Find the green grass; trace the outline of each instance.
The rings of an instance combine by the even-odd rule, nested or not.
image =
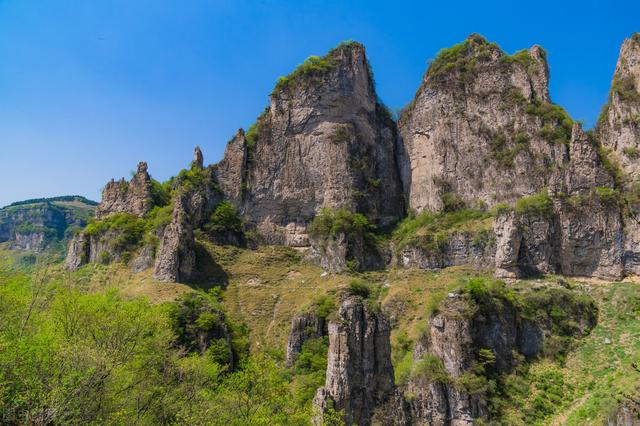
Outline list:
[[[407,218],[400,222],[392,234],[392,238],[399,249],[408,246],[415,246],[430,250],[437,250],[442,244],[446,243],[452,234],[458,232],[464,232],[476,234],[491,227],[491,214],[485,211],[465,208],[460,210],[438,213],[424,212],[414,217]]]

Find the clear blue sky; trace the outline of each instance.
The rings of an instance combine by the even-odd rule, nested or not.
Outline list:
[[[410,101],[419,84],[428,59],[434,57],[439,49],[455,44],[474,31],[481,34],[511,53],[538,43],[549,51],[552,98],[574,117],[592,125],[606,97],[621,42],[634,31],[640,31],[640,1],[523,1],[487,2],[439,1],[435,2],[331,1],[287,1],[111,0],[0,0],[0,205],[31,197],[78,194],[99,200],[101,188],[110,177],[128,177],[138,161],[147,160],[151,174],[163,181],[189,164],[195,144],[203,148],[206,163],[219,161],[228,138],[240,127],[248,127],[265,106],[275,81],[310,55],[323,53],[342,40],[351,39],[364,43],[373,66],[380,98],[391,108],[399,108]]]

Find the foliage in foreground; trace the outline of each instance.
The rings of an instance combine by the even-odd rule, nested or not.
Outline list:
[[[124,300],[115,290],[99,294],[90,294],[79,291],[73,279],[50,278],[43,270],[30,274],[1,271],[0,305],[0,411],[5,424],[37,423],[42,424],[189,424],[230,425],[308,424],[310,413],[308,405],[297,405],[283,370],[269,356],[245,357],[237,369],[231,370],[208,351],[202,353],[186,351],[175,325],[175,303],[152,306],[144,300]],[[198,327],[207,329],[213,310],[200,310]]]

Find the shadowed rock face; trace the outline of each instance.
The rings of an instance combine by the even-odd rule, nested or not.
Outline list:
[[[414,100],[402,114],[398,124],[403,148],[400,154],[401,176],[410,208],[416,211],[438,211],[444,208],[443,198],[444,194],[455,194],[470,205],[480,201],[488,205],[513,202],[523,195],[534,193],[547,185],[553,170],[550,165],[561,165],[565,150],[563,143],[555,144],[540,134],[546,123],[535,108],[549,108],[548,69],[545,52],[537,46],[509,57],[495,45],[473,34],[465,42],[448,50],[448,54],[440,55],[429,68]],[[560,120],[553,118],[553,126],[561,126]]]
[[[372,312],[365,301],[358,297],[349,297],[341,303],[337,319],[330,321],[328,326],[329,344],[328,361],[325,386],[317,391],[313,405],[322,411],[331,404],[337,411],[344,410],[346,424],[369,425],[376,405],[385,401],[394,390],[394,377],[391,363],[389,338],[390,328],[384,314],[377,312]]]
[[[96,210],[96,216],[98,219],[103,218],[112,213],[128,213],[136,216],[141,217],[150,211],[153,206],[151,179],[147,171],[147,163],[139,162],[137,168],[137,173],[132,177],[131,181],[127,182],[123,179],[117,182],[112,179],[104,188],[102,194],[102,199]]]
[[[345,207],[365,214],[376,223],[387,224],[401,217],[404,211],[402,192],[395,159],[396,141],[395,125],[382,106],[378,104],[363,45],[351,43],[334,49],[322,59],[318,70],[306,72],[298,71],[276,86],[271,96],[270,105],[258,119],[254,128],[246,135],[238,134],[228,145],[224,159],[218,166],[221,185],[230,198],[235,199],[242,193],[242,211],[267,242],[295,246],[309,245],[304,228],[322,207]]]

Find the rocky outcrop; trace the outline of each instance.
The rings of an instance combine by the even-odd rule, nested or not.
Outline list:
[[[569,139],[571,120],[560,108],[549,103],[548,84],[548,67],[545,53],[538,45],[510,56],[501,51],[499,47],[477,35],[472,35],[461,44],[442,51],[428,69],[415,98],[402,114],[398,123],[402,140],[400,155],[401,174],[409,207],[415,211],[439,211],[447,208],[447,196],[454,195],[469,205],[481,202],[489,206],[501,203],[512,203],[523,195],[535,193],[549,184],[554,168],[561,165],[564,154],[563,142]]]
[[[620,403],[614,414],[609,416],[607,422],[607,426],[640,426],[640,400],[636,399],[628,399]]]
[[[354,295],[343,300],[336,319],[329,322],[328,328],[329,340],[328,362],[325,386],[317,391],[313,405],[321,412],[331,405],[337,411],[344,410],[345,424],[369,425],[376,405],[387,400],[394,390],[394,377],[390,357],[390,347],[389,338],[390,328],[386,319],[382,313],[373,311],[364,300]]]
[[[613,151],[615,158],[625,172],[628,183],[637,181],[640,177],[640,164],[638,160],[640,153],[640,33],[636,33],[630,38],[625,40],[621,48],[614,74],[608,102],[603,109],[597,128],[600,139],[603,145]]]
[[[104,188],[102,194],[102,199],[96,210],[96,217],[100,219],[112,213],[128,213],[140,218],[150,211],[153,206],[152,188],[151,179],[147,171],[147,163],[141,161],[137,167],[137,171],[129,182],[125,181],[124,178],[119,181],[110,180]]]
[[[162,281],[175,282],[182,282],[191,280],[195,273],[195,243],[193,233],[193,227],[190,221],[189,213],[186,207],[189,203],[189,198],[185,195],[181,195],[175,200],[171,221],[162,231],[158,252],[156,256],[154,268],[154,274],[155,278]]]
[[[539,294],[523,295],[521,304],[514,304],[511,297],[486,293],[486,297],[460,292],[451,293],[430,318],[428,328],[416,344],[413,355],[414,367],[408,383],[403,387],[404,394],[412,396],[408,399],[410,424],[449,425],[473,425],[477,419],[489,420],[486,388],[471,385],[473,377],[481,378],[490,369],[497,374],[509,373],[517,363],[517,356],[528,358],[541,354],[546,338],[553,338],[554,316],[540,312],[549,312],[553,309],[562,309],[575,324],[568,334],[577,338],[595,326],[596,312],[594,304],[572,299],[566,292],[539,288],[538,292],[555,291],[542,299]],[[538,313],[535,318],[526,317],[523,307],[536,309]]]
[[[549,196],[537,195],[537,201],[527,209],[527,203],[523,203],[519,212],[508,211],[499,215],[494,223],[497,244],[496,259],[496,276],[503,278],[511,278],[549,273],[619,279],[623,273],[624,236],[619,193],[615,190],[613,176],[605,169],[594,142],[585,134],[577,123],[572,130],[572,137],[567,149],[563,168],[556,170],[549,185]]]
[[[320,316],[314,311],[299,313],[293,318],[287,344],[285,361],[288,366],[292,366],[300,352],[305,341],[312,339],[324,337],[328,335],[327,323],[326,319]]]
[[[492,263],[494,258],[496,249],[495,239],[491,230],[484,230],[476,233],[456,232],[451,235],[434,249],[426,248],[415,245],[409,245],[398,250],[391,249],[394,255],[391,261],[391,266],[400,266],[408,268],[431,269],[440,269],[452,266],[465,265],[471,265],[477,267],[486,267]]]
[[[239,205],[246,190],[246,186],[245,177],[247,169],[247,145],[244,132],[241,128],[227,145],[225,150],[223,159],[213,167],[217,184],[227,199],[232,200],[237,205]]]
[[[230,142],[223,162],[218,166],[220,182],[224,192],[236,198],[238,193],[243,194],[242,212],[268,243],[295,246],[309,246],[305,231],[307,223],[324,207],[335,208],[342,207],[365,214],[377,224],[388,224],[403,216],[404,208],[401,188],[395,156],[396,144],[395,124],[386,111],[378,102],[364,47],[357,43],[347,43],[334,49],[322,58],[312,57],[290,76],[281,79],[271,95],[269,106],[244,136],[240,133]],[[224,170],[232,172],[224,177]]]

